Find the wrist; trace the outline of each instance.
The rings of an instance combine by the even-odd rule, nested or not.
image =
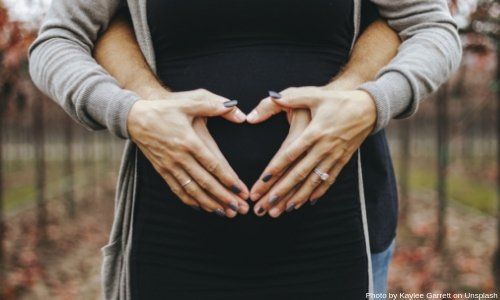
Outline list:
[[[144,100],[155,100],[162,99],[168,96],[171,92],[167,88],[163,87],[160,83],[155,81],[156,82],[150,82],[146,83],[142,82],[136,82],[132,84],[128,84],[123,87],[134,92],[138,95]]]
[[[350,72],[348,73],[344,73],[338,77],[333,80],[328,84],[324,87],[325,89],[340,90],[352,90],[359,86],[361,84],[367,81],[362,75],[354,72]]]
[[[362,105],[360,105],[363,109],[362,114],[367,117],[366,118],[367,122],[369,122],[370,126],[372,126],[372,130],[374,128],[377,120],[377,107],[374,99],[371,94],[363,90],[355,90],[357,91],[352,91],[357,94],[356,95],[355,99]]]
[[[127,130],[130,137],[134,141],[136,134],[140,128],[148,126],[144,124],[146,117],[147,112],[146,105],[148,100],[137,100],[132,106],[129,112],[127,119]]]

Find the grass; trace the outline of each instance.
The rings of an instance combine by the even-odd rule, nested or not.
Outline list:
[[[460,172],[448,172],[447,191],[450,199],[465,205],[476,209],[484,213],[492,215],[496,214],[496,189],[494,184]],[[434,168],[425,164],[412,164],[409,179],[409,186],[412,191],[425,190],[436,190],[437,176]]]
[[[37,196],[36,191],[34,171],[32,162],[14,162],[7,169],[4,196],[4,204],[7,212],[18,210],[35,202]],[[50,200],[55,197],[62,196],[67,188],[67,179],[62,172],[62,163],[57,161],[46,161],[46,199]],[[104,174],[101,173],[97,174],[93,172],[95,162],[86,163],[84,162],[78,162],[74,164],[75,175],[74,176],[75,192],[78,193],[78,189],[82,189],[93,181],[95,175],[99,178],[103,178]]]
[[[450,171],[448,181],[448,196],[453,200],[491,215],[495,214],[496,210],[496,190],[494,182],[481,179],[476,173],[463,171]],[[18,209],[35,202],[36,194],[32,165],[25,162],[21,163],[16,162],[14,168],[12,164],[7,172],[5,196],[5,206],[7,211]],[[411,191],[416,192],[420,190],[435,190],[437,179],[435,168],[433,164],[429,162],[421,162],[419,161],[411,164],[410,171],[409,183]],[[46,190],[47,199],[57,195],[61,195],[66,187],[65,178],[62,173],[62,162],[52,161],[47,163],[46,168],[47,180]],[[76,171],[74,179],[78,189],[92,181],[91,176],[96,176],[89,169],[93,167],[93,163],[77,162],[74,167]],[[473,167],[471,163],[466,165],[471,169],[481,169],[479,166]],[[102,178],[102,174],[96,174]],[[117,171],[116,167],[115,169],[109,171]]]

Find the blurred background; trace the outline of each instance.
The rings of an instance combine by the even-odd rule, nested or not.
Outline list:
[[[500,234],[499,177],[500,87],[498,61],[500,45],[500,2],[492,0],[450,0],[450,8],[460,27],[464,50],[463,60],[459,70],[446,85],[424,102],[415,118],[405,121],[394,121],[388,131],[398,179],[400,198],[400,222],[396,252],[390,270],[390,292],[491,292],[500,290]],[[50,0],[0,0],[0,299],[97,299],[100,294],[100,248],[106,243],[112,218],[115,183],[123,142],[105,132],[91,133],[79,127],[57,106],[38,91],[30,81],[27,69],[27,48],[34,38]]]

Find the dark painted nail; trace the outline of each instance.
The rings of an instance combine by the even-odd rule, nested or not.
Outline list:
[[[190,206],[191,208],[197,211],[200,211],[200,208],[198,206],[194,205]]]
[[[226,215],[224,211],[221,209],[219,208],[215,210],[215,213],[220,217],[225,217]]]
[[[295,207],[295,203],[291,202],[287,204],[286,212],[291,212]]]
[[[257,214],[259,215],[263,214],[265,210],[261,207],[257,210]]]
[[[237,204],[233,203],[230,203],[229,206],[229,208],[235,212],[238,212],[239,208],[238,204],[236,203]]]
[[[230,100],[223,103],[223,105],[227,108],[233,107],[238,105],[238,101],[236,100]]]
[[[310,201],[310,205],[313,206],[315,205],[318,199],[314,199]]]
[[[271,195],[269,199],[268,200],[269,204],[271,204],[271,205],[275,203],[279,198],[279,196],[275,195]]]
[[[263,176],[262,179],[263,182],[267,182],[272,178],[272,174],[267,174]]]
[[[279,93],[274,91],[269,91],[269,96],[272,98],[277,99],[281,99],[282,97],[283,96]]]
[[[236,194],[237,194],[241,193],[241,189],[234,185],[231,187],[231,191]]]

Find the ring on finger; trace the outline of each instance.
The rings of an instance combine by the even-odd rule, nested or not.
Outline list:
[[[312,171],[317,175],[318,175],[323,182],[328,180],[329,176],[329,174],[324,172],[323,172],[317,168],[316,168]]]
[[[189,179],[181,185],[183,186],[181,187],[184,187],[191,183],[192,181],[193,180]]]

